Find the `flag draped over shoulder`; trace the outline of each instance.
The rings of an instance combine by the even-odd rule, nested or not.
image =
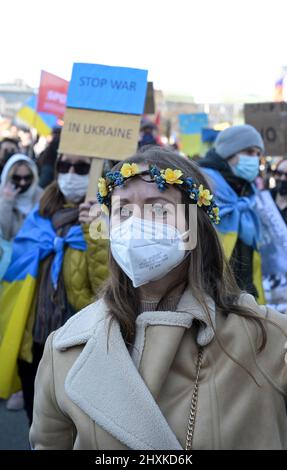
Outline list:
[[[220,235],[225,255],[230,259],[238,238],[243,241],[246,245],[250,246],[254,249],[253,256],[253,281],[257,289],[259,296],[258,298],[259,302],[265,303],[262,282],[261,258],[258,250],[261,237],[261,224],[256,212],[256,198],[255,194],[248,197],[244,197],[238,196],[232,188],[226,181],[219,171],[209,168],[201,168],[209,179],[216,202],[219,208],[220,222],[216,227]]]
[[[80,224],[72,226],[65,237],[57,237],[50,219],[40,216],[38,205],[27,218],[13,243],[13,251],[11,263],[4,277],[1,288],[0,305],[0,398],[6,398],[20,387],[17,378],[17,360],[21,346],[24,331],[29,315],[34,297],[40,262],[53,252],[55,256],[52,264],[51,279],[54,287],[56,289],[62,265],[65,245],[77,250],[86,251],[86,245]]]
[[[203,171],[211,178],[215,199],[220,211],[220,222],[217,226],[219,232],[226,234],[227,233],[235,233],[246,245],[251,246],[255,249],[258,247],[261,232],[259,219],[256,214],[255,208],[256,204],[255,196],[243,197],[239,197],[218,171],[207,168],[203,168]]]

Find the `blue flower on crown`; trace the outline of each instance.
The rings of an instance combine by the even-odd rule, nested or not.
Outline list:
[[[110,171],[106,173],[106,179],[107,177],[109,181],[117,186],[118,186],[122,187],[124,183],[124,179],[120,171],[118,171],[112,172]]]
[[[156,177],[155,181],[160,192],[162,192],[167,189],[166,182],[161,176],[160,177]]]
[[[155,183],[156,183],[158,188],[160,192],[162,192],[167,189],[167,183],[166,181],[161,174],[160,170],[155,166],[151,166],[149,170],[150,172],[151,177],[154,178]]]
[[[106,200],[106,197],[101,196],[99,192],[97,194],[97,199],[100,205],[104,204]]]
[[[184,179],[184,182],[188,188],[192,188],[194,184],[193,178],[189,177],[188,177]]]
[[[191,199],[197,202],[199,195],[199,191],[198,189],[193,187],[194,188],[188,189],[188,193]]]
[[[156,177],[161,176],[160,170],[156,167],[155,166],[151,166],[150,168],[150,172],[151,176],[155,178]]]

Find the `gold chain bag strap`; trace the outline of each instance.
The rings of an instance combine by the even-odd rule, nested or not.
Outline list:
[[[196,376],[194,388],[191,401],[190,414],[189,413],[188,428],[187,433],[185,450],[192,450],[192,444],[194,432],[196,414],[197,410],[198,395],[199,385],[199,376],[201,368],[203,356],[203,349],[201,346],[198,351],[198,354],[196,370]]]

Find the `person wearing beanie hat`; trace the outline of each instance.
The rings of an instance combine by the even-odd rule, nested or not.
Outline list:
[[[254,127],[250,125],[239,125],[230,127],[219,133],[215,141],[215,149],[217,153],[220,157],[224,159],[228,159],[233,156],[245,150],[246,150],[250,156],[250,150],[258,153],[258,149],[262,153],[264,153],[264,143],[262,138],[258,131]]]
[[[218,134],[213,147],[199,164],[210,180],[221,215],[221,221],[217,228],[220,234],[225,252],[233,268],[238,285],[244,290],[258,298],[260,302],[265,303],[264,294],[261,277],[261,260],[258,250],[261,235],[260,224],[255,207],[255,195],[256,189],[254,182],[259,172],[260,157],[264,154],[264,143],[260,134],[253,126],[247,125],[231,126]]]

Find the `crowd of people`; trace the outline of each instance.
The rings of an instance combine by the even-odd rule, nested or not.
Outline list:
[[[25,408],[30,426],[30,445],[35,449],[287,449],[287,363],[286,359],[287,329],[287,286],[285,307],[277,309],[274,302],[266,302],[264,278],[274,288],[287,282],[287,269],[269,276],[262,271],[262,223],[257,207],[259,188],[256,183],[265,149],[261,135],[250,125],[231,126],[219,133],[211,150],[196,162],[171,148],[161,145],[152,123],[143,122],[137,153],[124,161],[106,162],[95,199],[86,200],[91,162],[89,157],[59,153],[60,129],[56,127],[47,146],[39,156],[13,138],[4,138],[0,144],[0,241],[1,245],[0,272],[0,398],[5,399],[9,410]],[[287,228],[287,160],[282,158],[275,169],[276,186],[270,191],[274,211],[278,211]],[[109,215],[109,237],[93,237],[90,227],[94,219],[91,209],[97,204]],[[192,248],[186,248],[186,238],[197,238]],[[154,235],[163,229],[164,237]]]

